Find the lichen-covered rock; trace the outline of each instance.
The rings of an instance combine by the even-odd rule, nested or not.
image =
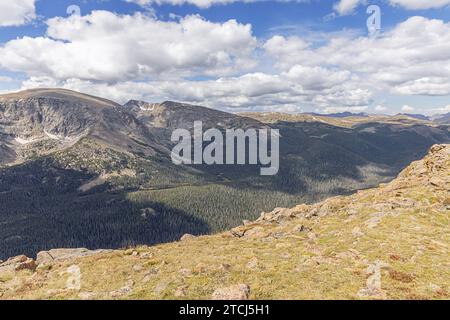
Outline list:
[[[37,254],[36,262],[38,265],[45,264],[50,264],[56,261],[62,261],[71,259],[76,258],[89,256],[97,254],[106,253],[113,251],[111,250],[89,250],[85,248],[78,248],[74,249],[54,249],[47,251],[42,251]]]
[[[36,262],[31,258],[25,256],[25,255],[21,255],[9,259],[6,261],[0,264],[0,273],[7,272],[11,272],[23,270],[29,270],[34,271],[36,268]]]
[[[237,285],[231,286],[229,287],[216,289],[213,294],[212,297],[213,300],[248,300],[250,293],[250,287],[246,284],[239,284]]]

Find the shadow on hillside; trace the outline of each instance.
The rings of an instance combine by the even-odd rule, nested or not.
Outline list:
[[[322,190],[331,195],[343,193],[347,193],[352,190],[371,187],[394,178],[403,169],[413,161],[422,158],[433,144],[450,142],[450,132],[443,130],[437,130],[425,125],[404,126],[382,123],[368,123],[350,128],[338,127],[318,122],[306,123],[295,123],[279,122],[270,126],[280,130],[281,137],[280,144],[280,162],[279,173],[274,176],[260,176],[260,166],[241,165],[195,166],[198,170],[218,177],[226,181],[238,182],[229,184],[236,188],[250,188],[273,191],[279,191],[294,195],[314,192]]]
[[[210,229],[204,221],[178,209],[170,208],[164,204],[151,202],[133,203],[123,195],[116,195],[105,193],[96,193],[80,197],[73,193],[46,195],[38,191],[43,186],[39,186],[33,191],[31,187],[27,191],[13,194],[5,192],[0,195],[0,203],[2,208],[0,226],[0,260],[20,254],[35,256],[37,252],[54,248],[64,248],[113,249],[139,245],[149,245],[180,240],[181,236],[187,233],[198,235],[210,233]]]

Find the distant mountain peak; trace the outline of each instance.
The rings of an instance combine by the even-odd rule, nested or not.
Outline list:
[[[450,124],[450,112],[443,114],[439,114],[432,117],[432,120],[437,123],[442,124]]]
[[[71,102],[83,103],[98,107],[114,107],[120,105],[110,100],[91,95],[78,92],[72,90],[55,88],[40,88],[38,89],[30,89],[17,92],[0,95],[0,101],[31,99],[37,99],[41,98],[48,99],[56,99]]]
[[[429,121],[430,119],[430,118],[424,115],[420,114],[412,114],[404,113],[400,113],[396,115],[399,116],[405,116],[416,119],[420,120]]]
[[[354,113],[347,111],[343,112],[333,113],[320,113],[310,112],[304,113],[302,114],[316,116],[328,117],[337,118],[356,117],[367,117],[370,115],[366,113]]]
[[[151,103],[139,100],[130,100],[125,104],[124,103],[123,107],[133,110],[134,109],[135,110],[139,109],[143,111],[152,111],[156,108],[160,107],[162,105],[159,103]]]

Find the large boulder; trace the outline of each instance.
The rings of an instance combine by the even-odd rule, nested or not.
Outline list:
[[[11,272],[23,270],[29,270],[34,271],[36,268],[36,263],[33,259],[28,257],[24,255],[20,255],[9,259],[6,261],[0,264],[0,273],[7,272]]]
[[[240,284],[236,285],[224,288],[220,288],[214,291],[212,298],[214,300],[248,300],[250,292],[250,288],[248,285],[244,284]]]
[[[191,234],[185,234],[180,238],[180,242],[181,241],[183,242],[192,240],[196,238],[197,237]]]

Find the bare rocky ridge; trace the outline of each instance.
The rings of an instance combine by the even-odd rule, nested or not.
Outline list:
[[[144,151],[148,153],[155,153],[155,150],[164,150],[144,125],[136,119],[134,115],[114,102],[108,100],[61,89],[35,89],[12,94],[0,95],[0,140],[4,151],[0,153],[0,163],[9,164],[14,157],[17,162],[25,161],[30,151],[36,151],[41,154],[47,154],[73,146],[83,138],[90,137],[121,151]],[[142,147],[148,145],[147,149]]]
[[[203,129],[215,128],[224,130],[228,128],[237,128],[246,129],[253,128],[257,129],[270,127],[254,119],[228,113],[204,107],[187,104],[168,101],[160,103],[149,103],[141,101],[131,100],[124,105],[124,108],[133,112],[138,119],[166,146],[174,145],[170,140],[173,130],[180,129],[185,129],[193,131],[194,121],[202,121]]]
[[[45,261],[46,268],[38,268],[43,263],[38,260],[36,269],[34,260],[21,256],[11,259],[0,265],[0,298],[37,298],[41,299],[66,298],[88,299],[121,298],[156,299],[160,298],[267,299],[399,299],[448,299],[450,295],[449,269],[450,263],[449,247],[450,239],[450,145],[434,145],[424,159],[414,162],[400,173],[397,179],[376,188],[359,191],[353,195],[334,197],[313,205],[302,204],[290,209],[280,208],[264,214],[256,222],[245,221],[243,225],[228,232],[212,236],[195,237],[187,236],[177,243],[123,250],[91,252],[84,249],[61,251],[64,258]],[[81,270],[82,283],[80,288],[67,287],[65,270],[73,265]],[[48,253],[40,253],[41,258]]]
[[[216,128],[240,128],[244,129],[250,127],[261,127],[265,126],[256,120],[205,107],[169,101],[161,103],[147,103],[147,102],[131,100],[124,105],[125,108],[131,110],[151,128],[186,129],[192,129],[194,121],[202,121],[205,128],[215,127]]]
[[[450,113],[445,113],[447,114],[443,114],[432,117],[434,122],[444,124],[450,124]]]

